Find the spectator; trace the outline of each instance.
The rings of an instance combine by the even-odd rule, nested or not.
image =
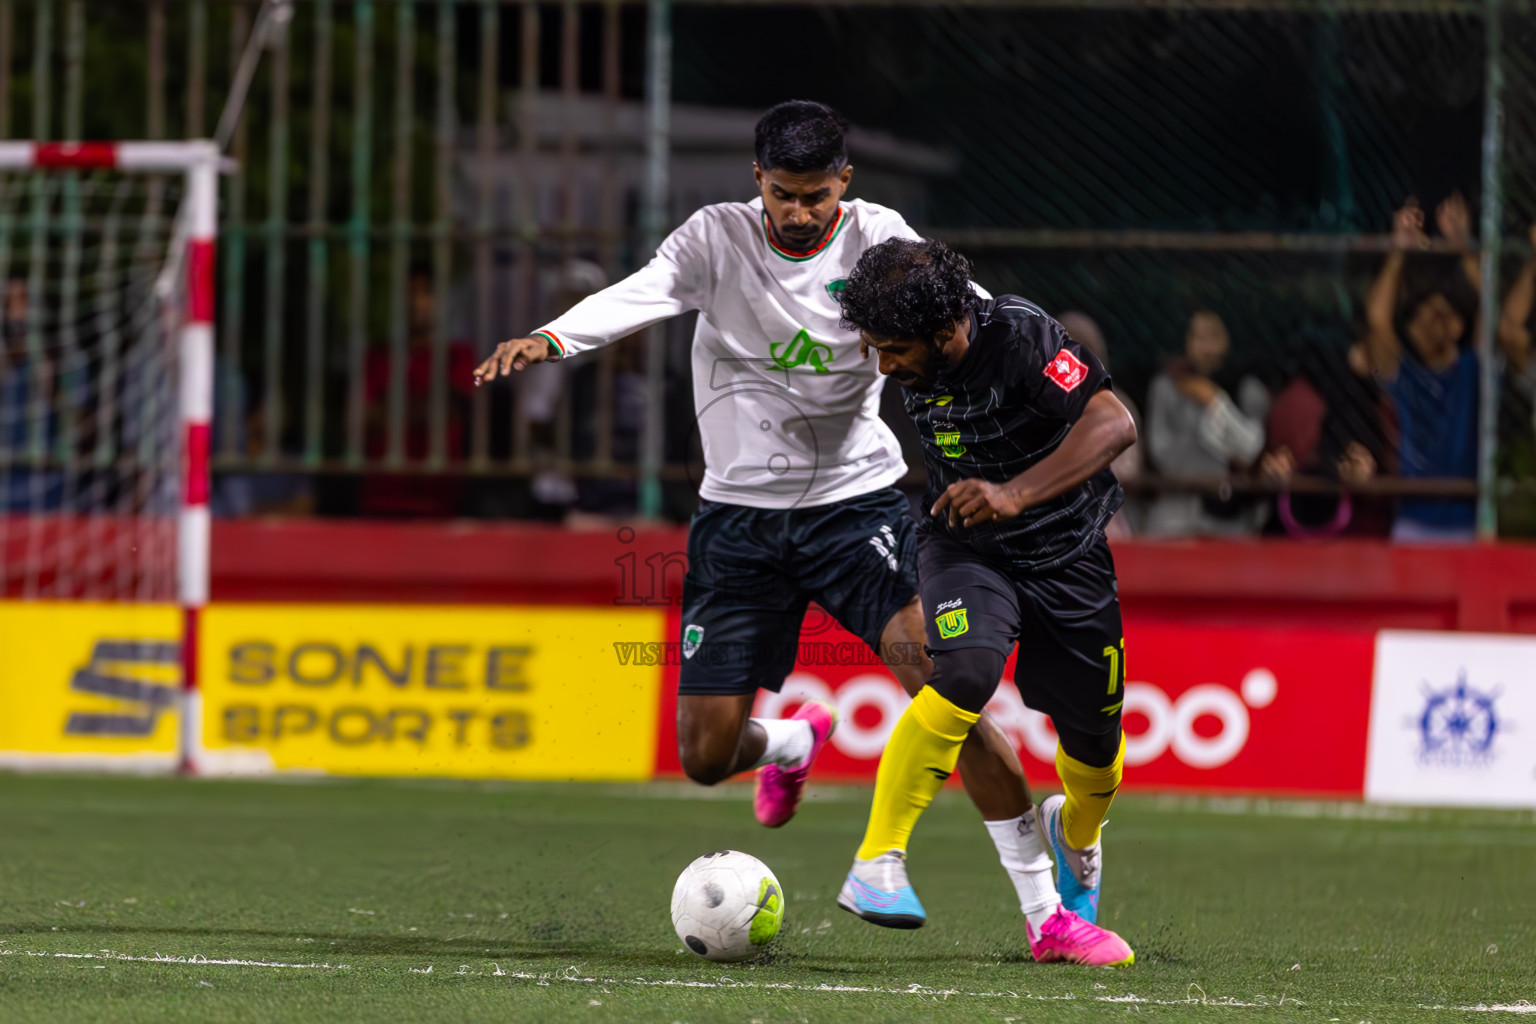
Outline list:
[[[217,517],[236,518],[261,517],[301,517],[314,515],[315,497],[312,479],[308,474],[289,472],[247,472],[223,472],[215,474],[210,500],[212,514]],[[260,460],[265,450],[266,428],[266,405],[260,393],[253,393],[245,419],[243,440],[246,460],[254,464]]]
[[[1154,379],[1149,389],[1147,439],[1152,463],[1165,477],[1204,482],[1252,467],[1264,449],[1264,420],[1270,399],[1262,384],[1248,376],[1238,381],[1236,401],[1217,381],[1229,354],[1230,338],[1224,323],[1217,313],[1203,309],[1191,315],[1185,341],[1185,353]],[[1160,495],[1153,503],[1148,517],[1147,534],[1165,537],[1250,534],[1257,531],[1265,514],[1263,506],[1251,500],[1188,493]]]
[[[1522,267],[1506,297],[1498,326],[1498,337],[1506,358],[1506,386],[1501,404],[1500,473],[1525,481],[1536,479],[1536,353],[1533,349],[1530,321],[1532,310],[1536,303],[1536,223],[1528,230],[1533,254]],[[1499,520],[1501,534],[1536,535],[1536,503],[1529,487],[1505,495],[1500,501]]]
[[[563,469],[550,465],[557,454],[557,420],[562,394],[569,389],[574,373],[589,362],[578,358],[531,366],[516,378],[515,384],[518,401],[524,404],[531,435],[536,463],[540,466],[532,481],[533,496],[543,505],[568,509],[579,501],[578,483]],[[607,276],[601,266],[590,260],[574,258],[566,260],[557,270],[541,275],[542,289],[549,297],[545,321],[553,320],[590,295],[607,287]]]
[[[1395,404],[1399,423],[1399,472],[1406,478],[1476,478],[1479,359],[1471,347],[1463,345],[1469,319],[1463,296],[1454,284],[1433,274],[1411,283],[1403,317],[1398,315],[1408,252],[1429,247],[1422,210],[1412,198],[1395,214],[1392,235],[1393,247],[1367,297],[1368,332],[1364,343],[1374,374]],[[1393,540],[1411,542],[1469,542],[1474,536],[1475,504],[1471,498],[1407,497],[1400,499],[1392,530]],[[1457,192],[1439,204],[1435,216],[1441,235],[1460,250],[1460,271],[1475,293],[1480,284],[1477,263],[1470,250],[1470,216],[1464,199]]]
[[[421,463],[430,455],[434,348],[433,337],[437,302],[431,273],[426,267],[413,267],[408,278],[408,350],[403,371],[405,388],[403,439],[405,460]],[[426,487],[418,476],[373,473],[363,481],[359,507],[366,514],[450,517],[456,514],[463,481],[452,478],[439,478]],[[446,456],[449,463],[461,461],[465,455],[475,353],[470,344],[458,339],[447,344],[442,401],[446,403]],[[376,348],[368,353],[365,369],[367,420],[366,450],[370,459],[378,460],[388,453],[390,430],[389,394],[395,368],[389,348]]]
[[[63,474],[46,463],[54,456],[59,436],[58,417],[54,408],[55,367],[51,352],[45,350],[34,360],[29,349],[28,332],[35,310],[30,307],[26,277],[15,274],[7,280],[3,300],[3,351],[0,355],[0,451],[0,513],[57,510],[63,502]]]
[[[646,414],[647,386],[644,363],[645,349],[639,336],[631,336],[610,347],[613,352],[612,449],[614,460],[624,463],[633,463],[639,458]],[[578,485],[579,499],[566,515],[565,524],[569,528],[602,529],[632,521],[638,516],[638,491],[633,479],[618,478],[582,480]],[[595,445],[597,433],[593,430],[587,440]],[[596,417],[589,415],[581,418],[595,423]],[[587,390],[595,401],[596,387]]]
[[[1110,364],[1106,341],[1097,323],[1085,313],[1073,310],[1061,314],[1056,318],[1072,339],[1090,350],[1108,370]],[[1106,528],[1106,536],[1112,540],[1130,538],[1140,526],[1140,506],[1128,495],[1128,500],[1114,516]],[[1131,445],[1112,462],[1110,469],[1122,485],[1132,484],[1141,477],[1143,466],[1142,445]],[[1112,385],[1112,392],[1131,414],[1139,438],[1142,430],[1142,418],[1138,407],[1119,385]]]
[[[1297,477],[1311,476],[1357,487],[1390,470],[1394,445],[1388,438],[1386,401],[1372,376],[1363,345],[1356,344],[1343,351],[1325,341],[1308,347],[1300,373],[1275,397],[1266,425],[1267,448],[1259,464],[1260,476],[1286,489],[1277,496],[1272,524],[1276,531],[1299,537],[1344,535],[1387,536],[1391,526],[1391,505],[1387,499],[1357,494],[1291,493],[1289,487]]]

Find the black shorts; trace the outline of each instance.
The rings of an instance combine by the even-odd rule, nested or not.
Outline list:
[[[688,540],[688,571],[684,581],[679,692],[683,694],[749,694],[760,688],[778,691],[796,662],[802,621],[812,600],[874,650],[889,619],[917,595],[915,528],[904,496],[896,489],[885,489],[823,506],[773,510],[702,501],[692,520]]]
[[[919,544],[919,568],[928,648],[936,660],[946,651],[978,647],[993,649],[1005,658],[1018,643],[1015,680],[1025,705],[1049,716],[1059,727],[1064,724],[1089,735],[1106,735],[1119,729],[1125,677],[1123,629],[1113,560],[1107,543],[1101,538],[1080,557],[1063,566],[1030,575],[1001,569],[940,532],[923,532]]]

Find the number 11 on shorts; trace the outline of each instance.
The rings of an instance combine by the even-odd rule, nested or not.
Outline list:
[[[1118,646],[1109,645],[1104,647],[1103,654],[1109,661],[1108,683],[1107,694],[1112,696],[1119,692],[1122,699],[1100,709],[1103,713],[1111,715],[1117,712],[1123,704],[1123,694],[1125,679],[1124,639],[1122,636]]]

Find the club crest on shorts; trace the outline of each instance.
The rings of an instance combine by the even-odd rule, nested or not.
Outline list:
[[[701,645],[704,634],[704,628],[695,624],[689,624],[683,629],[682,652],[685,659],[691,658]]]
[[[968,629],[967,609],[962,607],[940,614],[935,620],[938,627],[940,638],[945,639],[952,638],[964,634]]]

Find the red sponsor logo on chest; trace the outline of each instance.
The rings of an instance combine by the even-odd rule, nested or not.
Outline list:
[[[1070,393],[1084,381],[1088,374],[1087,365],[1063,347],[1051,360],[1044,369],[1044,375],[1064,390]]]

